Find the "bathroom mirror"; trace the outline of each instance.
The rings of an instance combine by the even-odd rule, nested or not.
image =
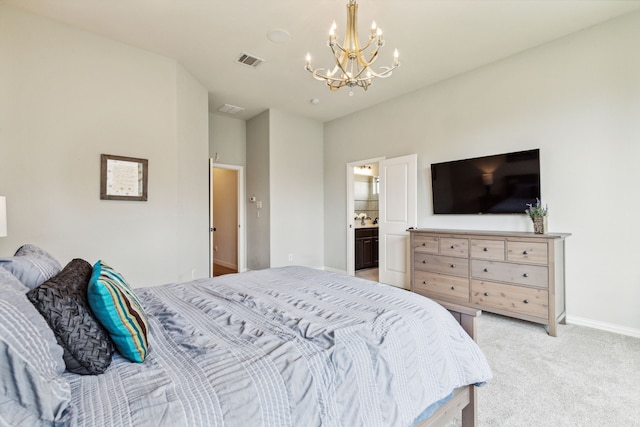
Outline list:
[[[354,177],[354,216],[364,213],[369,218],[374,219],[378,217],[379,209],[378,201],[379,185],[379,176],[369,176],[356,174]]]

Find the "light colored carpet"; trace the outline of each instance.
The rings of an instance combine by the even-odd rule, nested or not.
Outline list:
[[[485,353],[494,373],[494,378],[491,383],[478,389],[478,423],[480,427],[516,427],[520,426],[561,427],[617,427],[640,426],[640,339],[573,325],[559,325],[558,337],[548,337],[544,326],[483,312],[478,325],[478,343]],[[461,425],[458,419],[450,423],[451,427]]]

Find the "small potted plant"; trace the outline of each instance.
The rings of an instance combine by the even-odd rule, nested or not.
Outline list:
[[[546,227],[546,218],[548,214],[549,210],[547,205],[543,205],[540,199],[536,198],[536,205],[531,204],[527,204],[528,208],[524,211],[532,219],[534,228],[534,233],[539,234],[544,234]]]

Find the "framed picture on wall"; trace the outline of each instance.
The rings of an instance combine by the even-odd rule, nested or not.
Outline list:
[[[148,160],[146,159],[101,154],[101,179],[100,200],[109,200],[147,201],[148,173]]]

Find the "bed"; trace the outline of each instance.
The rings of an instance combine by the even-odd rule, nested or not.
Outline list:
[[[446,308],[420,295],[378,283],[310,268],[296,266],[262,270],[134,290],[133,298],[139,301],[146,317],[147,348],[143,362],[133,362],[115,350],[108,367],[98,375],[80,375],[60,368],[60,352],[49,333],[47,346],[31,342],[35,335],[48,333],[24,304],[12,311],[11,304],[18,305],[23,291],[0,266],[0,340],[2,355],[28,351],[30,361],[19,355],[8,356],[10,368],[2,367],[2,388],[17,391],[18,399],[3,398],[0,402],[0,423],[11,425],[163,426],[440,426],[462,411],[463,426],[476,425],[475,387],[491,381],[491,371],[483,354],[473,341],[476,311],[452,305]],[[20,339],[12,343],[10,319],[21,316]],[[56,360],[48,370],[42,367],[47,355]],[[30,369],[40,370],[38,374],[24,373]],[[27,293],[31,299],[38,286]],[[29,388],[18,384],[28,380]]]

